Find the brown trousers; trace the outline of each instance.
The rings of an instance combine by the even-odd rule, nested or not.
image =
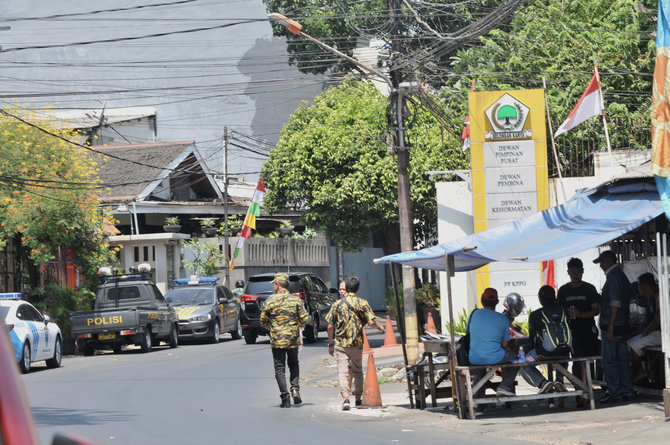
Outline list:
[[[356,400],[360,400],[363,393],[363,386],[364,380],[362,368],[362,347],[343,347],[336,345],[334,349],[334,354],[337,362],[338,374],[338,381],[340,389],[340,393],[343,399],[349,398],[351,386],[351,378],[353,375],[354,393]]]

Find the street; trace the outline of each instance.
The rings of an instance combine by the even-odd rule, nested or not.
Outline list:
[[[41,442],[48,445],[56,432],[75,433],[104,444],[257,443],[261,444],[426,443],[459,443],[494,444],[528,443],[470,434],[411,422],[411,410],[404,415],[385,418],[375,414],[380,410],[353,410],[347,413],[339,411],[337,388],[302,381],[303,405],[281,410],[267,337],[261,337],[255,346],[232,340],[226,335],[220,344],[183,344],[174,350],[163,345],[146,354],[136,350],[85,357],[65,357],[61,368],[49,369],[38,364],[32,373],[22,377],[35,418]],[[326,342],[304,346],[301,355],[301,377],[308,379],[312,371],[320,371],[327,354]]]

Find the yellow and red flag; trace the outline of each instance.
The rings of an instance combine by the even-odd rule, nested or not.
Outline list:
[[[670,71],[670,0],[659,0],[658,9],[656,51],[656,62],[653,80],[652,127],[652,170],[654,174],[659,194],[665,210],[666,216],[670,217],[670,87],[670,82],[668,78]]]
[[[243,225],[233,256],[230,266],[231,271],[234,267],[234,260],[238,257],[239,252],[243,245],[245,240],[251,237],[251,230],[256,228],[256,218],[260,216],[260,206],[263,200],[263,196],[266,192],[265,186],[263,180],[259,179],[254,195]]]

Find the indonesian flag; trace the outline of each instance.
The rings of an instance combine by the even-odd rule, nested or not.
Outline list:
[[[234,260],[238,257],[239,252],[243,245],[245,240],[251,237],[251,230],[256,228],[256,218],[260,216],[260,206],[263,200],[263,196],[266,192],[265,186],[263,180],[259,179],[253,198],[252,202],[249,208],[237,243],[230,266],[231,271],[234,267]]]
[[[542,272],[542,284],[551,286],[556,289],[555,274],[555,267],[554,260],[549,260],[541,262]]]
[[[463,131],[462,132],[462,140],[463,142],[462,149],[465,150],[469,149],[471,145],[470,142],[470,119],[468,113],[465,118]],[[471,91],[474,91],[475,83],[475,79],[473,79],[471,86]]]
[[[670,72],[670,1],[664,0],[659,0],[658,7],[656,50],[656,59],[652,92],[653,96],[652,105],[652,164],[651,169],[654,174],[657,187],[666,215],[670,215],[670,86],[668,76]]]
[[[597,69],[594,65],[594,73],[590,82],[587,88],[572,111],[555,133],[554,137],[558,137],[559,135],[572,129],[583,122],[592,117],[602,113],[604,110],[599,74]]]

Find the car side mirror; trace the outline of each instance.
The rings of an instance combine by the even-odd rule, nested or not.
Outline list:
[[[50,321],[50,317],[48,315],[44,315],[44,321],[45,325],[49,323]]]
[[[227,302],[229,300],[225,299],[227,298],[221,297],[218,299],[219,303],[223,304]]]

